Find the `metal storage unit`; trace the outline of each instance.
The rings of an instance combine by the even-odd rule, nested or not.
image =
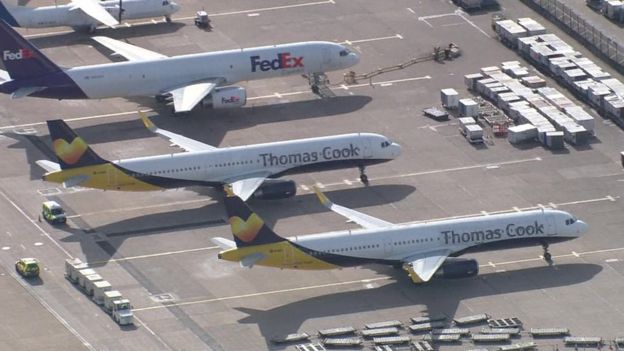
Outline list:
[[[461,116],[465,116],[474,117],[478,116],[478,105],[474,100],[470,99],[460,99],[459,102],[459,113]]]
[[[459,101],[459,93],[454,89],[448,88],[450,89],[442,89],[441,92],[441,100],[443,107],[450,109],[455,109],[458,107]]]
[[[507,138],[509,142],[513,144],[537,139],[538,135],[537,127],[531,124],[527,123],[508,128],[508,136]]]

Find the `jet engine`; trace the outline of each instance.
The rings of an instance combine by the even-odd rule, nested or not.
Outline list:
[[[253,197],[257,199],[270,200],[279,199],[283,199],[291,197],[296,194],[296,185],[294,181],[290,180],[273,180],[269,179],[264,181],[262,185],[254,192]]]
[[[444,262],[434,275],[434,278],[452,279],[472,277],[477,275],[479,270],[479,266],[477,261],[473,259],[453,258],[447,258]]]
[[[241,87],[224,87],[222,88],[215,88],[211,94],[205,99],[201,101],[202,107],[206,107],[211,106],[216,109],[236,108],[241,107],[245,105],[247,97],[245,88]]]

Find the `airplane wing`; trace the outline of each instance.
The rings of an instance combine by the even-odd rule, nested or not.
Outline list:
[[[378,228],[385,228],[390,227],[395,225],[395,224],[376,218],[354,210],[335,204],[328,199],[317,187],[314,187],[317,196],[322,204],[331,210],[343,216],[365,228],[369,229]]]
[[[98,0],[72,0],[71,4],[73,5],[71,10],[79,9],[89,16],[109,27],[113,27],[119,23],[111,14],[107,12],[105,8],[99,4]]]
[[[0,81],[6,81],[11,80],[11,78],[7,71],[3,70],[0,70]]]
[[[202,151],[218,149],[216,147],[185,137],[181,135],[158,128],[145,114],[145,113],[139,110],[139,114],[145,126],[152,132],[160,135],[168,139],[172,143],[179,146],[186,151],[192,152],[197,151]]]
[[[221,83],[222,79],[208,79],[190,84],[179,88],[173,89],[169,91],[173,98],[175,112],[189,112],[204,98],[211,93],[214,88]]]
[[[12,99],[16,99],[25,97],[30,95],[34,93],[45,89],[45,87],[22,87],[11,93],[10,98]]]
[[[120,55],[130,61],[142,61],[146,60],[166,58],[167,56],[142,48],[124,42],[101,36],[96,36],[98,37],[93,37],[94,40],[113,51],[115,54]]]
[[[229,183],[232,191],[236,196],[240,197],[243,201],[247,201],[253,194],[257,189],[266,179],[270,174],[268,172],[251,176],[249,175],[236,180],[228,180],[227,183]]]
[[[51,172],[60,171],[61,169],[59,164],[48,160],[37,160],[36,163],[38,165],[42,168],[47,172]]]
[[[441,249],[409,256],[402,260],[408,265],[407,269],[412,280],[416,283],[429,281],[446,259],[451,253],[451,250],[445,249]]]

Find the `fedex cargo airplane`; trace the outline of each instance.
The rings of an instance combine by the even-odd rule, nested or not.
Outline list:
[[[0,49],[6,71],[0,71],[0,92],[10,94],[12,99],[30,96],[58,99],[98,99],[116,97],[155,96],[160,100],[172,100],[175,112],[189,112],[199,103],[217,108],[230,108],[243,106],[246,102],[246,93],[243,87],[230,86],[236,82],[269,78],[295,74],[316,75],[326,72],[348,68],[359,62],[359,56],[340,44],[319,41],[287,44],[170,57],[105,37],[93,38],[130,61],[68,68],[61,68],[50,60],[3,21],[0,21]]]
[[[293,181],[271,179],[290,174],[353,167],[359,167],[362,181],[366,183],[365,166],[386,162],[398,157],[402,148],[382,135],[369,133],[356,133],[224,148],[218,148],[156,127],[144,114],[143,121],[147,128],[187,151],[181,153],[108,161],[99,157],[62,119],[47,122],[58,163],[41,159],[36,163],[46,170],[43,180],[62,184],[67,187],[76,186],[109,190],[132,191],[148,191],[200,185],[214,187],[230,186],[233,192],[245,200],[252,196],[267,199],[285,198],[296,195],[296,187]]]
[[[234,240],[213,237],[213,241],[223,249],[218,255],[220,259],[238,262],[244,267],[260,266],[308,270],[330,269],[375,263],[402,267],[414,283],[427,282],[435,276],[446,278],[463,278],[477,275],[479,266],[475,259],[456,258],[464,253],[541,245],[544,251],[543,258],[551,264],[551,255],[548,251],[549,244],[575,239],[588,230],[587,224],[568,213],[560,210],[546,209],[415,223],[407,224],[394,224],[333,203],[326,196],[315,189],[320,200],[326,207],[360,225],[363,229],[294,236],[285,238],[274,233],[257,214],[253,213],[248,206],[233,194],[226,196],[224,201]]]
[[[6,0],[0,0],[0,18],[13,27],[36,28],[41,28],[65,26],[72,27],[76,29],[86,28],[92,33],[100,23],[112,27],[118,24],[124,19],[134,19],[158,17],[164,16],[167,22],[171,21],[171,15],[179,10],[180,6],[171,0],[108,0],[104,1],[92,0],[72,0],[69,4],[33,8],[24,6],[16,6],[8,4]]]

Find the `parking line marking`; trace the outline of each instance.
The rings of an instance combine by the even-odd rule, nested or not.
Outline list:
[[[132,260],[150,258],[159,257],[178,254],[189,253],[218,249],[220,246],[208,246],[210,247],[205,247],[189,249],[164,252],[151,254],[147,254],[114,259],[100,261],[86,262],[90,265],[94,265],[105,264],[111,262],[120,262]]]
[[[389,277],[379,277],[377,278],[370,278],[366,279],[342,282],[324,284],[300,287],[286,289],[276,290],[254,293],[208,299],[176,303],[172,303],[164,305],[134,308],[132,312],[136,312],[154,310],[172,307],[178,307],[190,305],[214,302],[263,296],[300,291],[304,291],[312,289],[320,289],[324,288],[360,284],[364,284],[377,281],[389,280],[393,278]]]
[[[408,7],[407,10],[413,14],[415,14],[415,11],[411,8]]]
[[[382,37],[365,39],[355,40],[346,40],[343,42],[338,43],[340,44],[346,44],[351,45],[354,43],[360,43],[376,41],[392,39],[403,39],[402,35],[397,33],[396,35]]]
[[[335,5],[335,0],[322,1],[287,5],[278,6],[254,9],[247,10],[243,10],[219,13],[213,13],[207,15],[210,17],[228,16],[232,15],[245,14],[259,12],[265,12],[277,10],[305,7],[330,4]],[[54,31],[23,36],[26,38],[33,38],[51,35],[74,33],[74,30],[66,30],[62,31]],[[194,20],[196,16],[189,16],[187,17],[182,17],[172,18],[172,22],[176,22]],[[151,24],[153,19],[141,22],[133,22],[132,25],[136,26],[140,25]],[[105,28],[105,25],[97,28]],[[125,25],[130,25],[126,21]]]

